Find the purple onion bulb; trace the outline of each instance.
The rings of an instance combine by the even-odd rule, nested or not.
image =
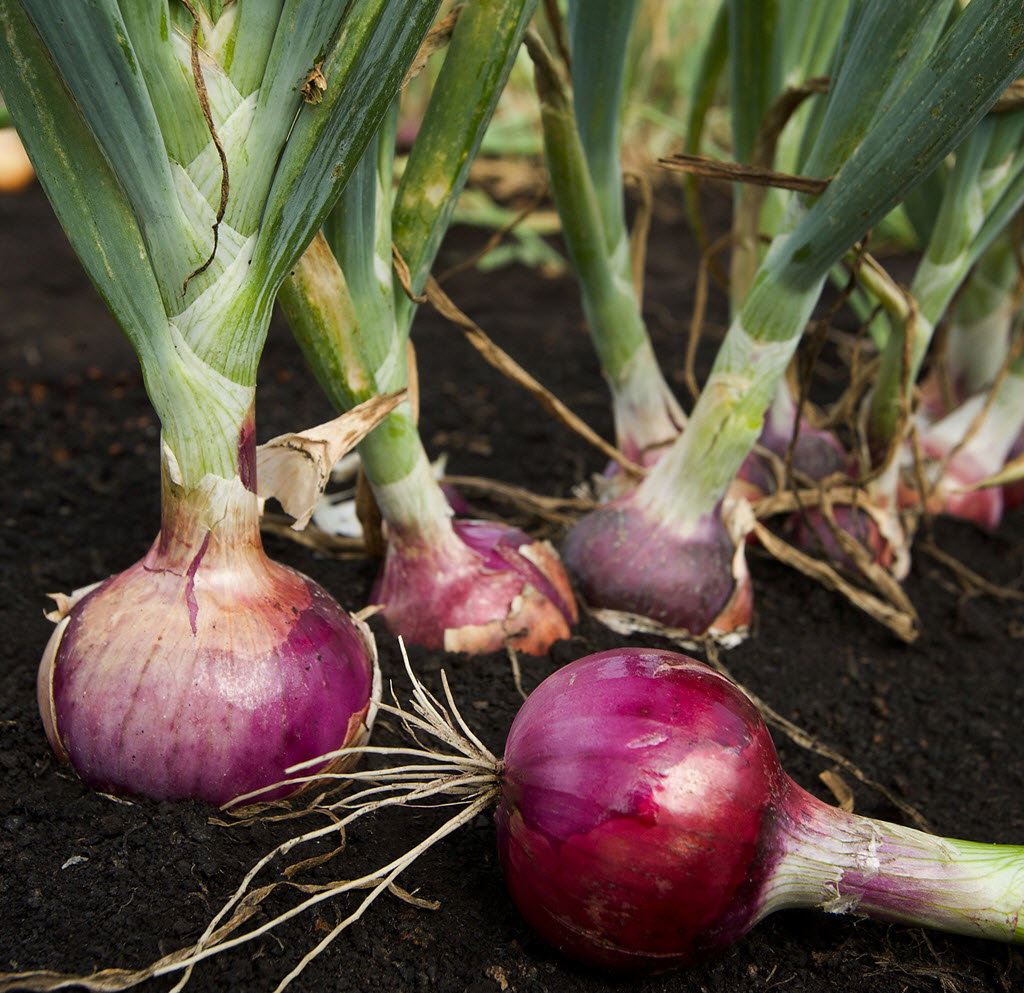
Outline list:
[[[427,536],[416,529],[389,526],[386,557],[372,595],[372,602],[384,604],[384,616],[391,630],[411,643],[447,651],[480,654],[499,650],[507,644],[526,654],[545,654],[554,642],[568,637],[576,620],[576,604],[569,581],[557,554],[547,542],[534,540],[518,528],[495,522],[447,518]]]
[[[537,932],[564,953],[587,964],[622,970],[651,971],[695,963],[724,949],[768,913],[787,907],[811,906],[1008,940],[1024,940],[1018,920],[1024,895],[1024,848],[956,842],[844,812],[819,801],[796,785],[781,769],[769,734],[752,703],[732,683],[696,660],[668,651],[623,648],[583,658],[551,675],[526,701],[509,731],[502,773],[502,798],[496,813],[500,859],[508,888],[521,913]]]
[[[196,799],[218,804],[285,779],[287,767],[363,740],[373,719],[379,687],[375,647],[367,629],[355,622],[315,581],[266,557],[259,539],[255,496],[237,480],[216,480],[210,489],[181,494],[166,480],[162,530],[146,556],[129,569],[106,580],[74,604],[54,632],[40,666],[37,685],[40,709],[51,746],[89,785],[107,792],[173,800]],[[263,801],[296,792],[292,785],[259,796]]]
[[[682,532],[641,504],[634,492],[599,506],[582,517],[570,530],[561,547],[566,565],[577,579],[584,599],[591,606],[642,616],[666,626],[698,635],[710,631],[730,631],[748,625],[752,611],[752,590],[743,552],[727,529],[719,506]]]

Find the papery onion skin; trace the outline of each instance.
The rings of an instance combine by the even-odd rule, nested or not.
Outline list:
[[[162,532],[144,559],[108,580],[75,604],[56,632],[41,665],[38,681],[39,704],[52,747],[90,785],[107,792],[169,800],[200,799],[217,805],[285,779],[287,767],[362,740],[372,719],[379,683],[372,640],[320,586],[300,573],[270,560],[263,552],[256,527],[255,498],[237,481],[219,480],[213,491],[234,488],[225,517],[204,530],[213,497],[194,493],[165,502]],[[295,785],[261,794],[261,801],[294,793]]]
[[[752,610],[752,593],[746,568],[736,571],[737,545],[724,524],[719,507],[681,534],[638,503],[634,492],[597,507],[579,520],[568,533],[562,545],[563,560],[577,579],[584,599],[591,606],[640,615],[674,629],[702,635],[710,629],[729,630],[749,624]]]
[[[382,604],[389,628],[408,642],[435,649],[479,655],[509,646],[527,654],[545,654],[554,642],[568,637],[576,620],[575,598],[563,567],[552,546],[506,524],[453,518],[427,536],[415,528],[387,527],[388,548],[383,566],[373,591],[372,602]]]
[[[831,913],[852,913],[1006,941],[1024,942],[1024,847],[963,842],[864,817],[829,806],[800,788],[781,770],[771,737],[753,705],[735,685],[698,661],[669,651],[623,648],[582,658],[551,675],[527,699],[510,729],[500,776],[502,795],[495,817],[500,860],[510,895],[529,924],[560,951],[588,965],[628,972],[659,971],[698,962],[722,950],[768,913],[788,907],[818,907]]]

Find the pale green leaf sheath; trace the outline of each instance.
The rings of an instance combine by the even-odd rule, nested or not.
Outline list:
[[[561,220],[562,236],[576,273],[589,333],[611,393],[617,446],[630,460],[653,463],[684,425],[685,416],[661,373],[642,313],[639,292],[633,281],[633,263],[624,209],[622,170],[620,160],[621,112],[624,65],[637,5],[633,3],[569,3],[568,20],[571,55],[571,90],[539,39],[529,39],[540,103],[545,153],[554,200]]]
[[[276,287],[326,213],[389,102],[437,4],[358,2],[342,8],[332,3],[215,4],[100,0],[71,6],[56,18],[47,0],[25,0],[4,6],[0,72],[5,96],[71,242],[140,356],[148,390],[161,419],[165,449],[177,480],[191,487],[207,474],[231,480],[239,474],[239,446],[251,422],[256,368]],[[331,82],[319,105],[307,104],[300,90],[317,64]],[[194,77],[192,29],[196,25],[200,86]],[[381,72],[382,52],[391,58]]]

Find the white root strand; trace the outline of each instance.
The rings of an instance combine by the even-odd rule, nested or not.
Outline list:
[[[325,900],[345,892],[373,886],[355,910],[333,930],[282,980],[274,993],[279,993],[348,926],[358,920],[382,892],[392,886],[398,875],[428,849],[494,803],[500,792],[496,774],[498,760],[471,731],[457,708],[445,672],[441,677],[447,709],[423,686],[413,673],[404,645],[400,642],[405,667],[412,685],[411,713],[397,705],[380,704],[380,709],[398,718],[404,729],[419,746],[418,731],[435,739],[458,753],[454,757],[428,748],[365,746],[333,752],[331,757],[353,752],[423,760],[385,769],[301,777],[294,782],[328,778],[377,784],[327,806],[314,808],[329,814],[336,810],[351,810],[348,816],[282,843],[254,864],[233,894],[209,924],[188,957],[160,966],[148,974],[155,976],[186,970],[170,993],[181,993],[196,963],[249,942]],[[270,861],[302,843],[318,839],[332,832],[341,832],[359,817],[390,806],[414,806],[442,795],[457,795],[462,809],[413,848],[369,875],[329,886],[250,932],[203,947],[227,914],[244,900],[255,877]],[[324,755],[291,768],[289,772],[324,763]]]

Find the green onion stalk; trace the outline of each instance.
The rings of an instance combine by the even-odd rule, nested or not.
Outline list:
[[[828,74],[847,4],[808,4],[795,0],[774,0],[768,3],[749,0],[725,0],[728,31],[729,90],[734,159],[788,174],[800,173],[820,120],[820,102],[796,96],[809,81]],[[813,482],[850,470],[852,461],[833,433],[815,427],[800,411],[786,377],[780,380],[766,415],[761,437],[738,472],[743,491],[753,500],[775,489],[776,472],[760,451],[766,449],[801,479]],[[732,230],[729,289],[732,314],[738,313],[764,254],[763,241],[781,230],[785,217],[787,194],[781,189],[751,184],[738,186]]]
[[[637,0],[589,0],[585,3],[571,0],[568,6],[571,88],[538,37],[528,37],[540,102],[545,154],[553,197],[561,221],[562,237],[579,283],[585,319],[611,394],[616,446],[630,461],[651,466],[682,429],[686,418],[660,369],[643,316],[639,288],[634,278],[634,256],[626,223],[620,150],[623,73],[637,7]],[[615,489],[628,488],[631,483],[614,469]]]
[[[952,428],[972,424],[973,416],[956,408],[965,403],[971,411],[991,386],[1006,359],[1016,302],[1016,261],[1008,229],[1024,204],[1024,110],[992,113],[958,146],[951,166],[943,173],[942,196],[935,210],[928,239],[908,291],[915,305],[895,325],[882,352],[880,371],[867,406],[868,447],[878,462],[902,440],[896,434],[906,428],[900,415],[939,323],[948,313],[961,289],[960,320],[951,324],[954,362],[952,408],[936,423],[919,422],[919,440],[932,493],[927,506],[995,527],[1002,514],[1002,490],[996,487],[965,494],[958,492],[1001,468],[1024,421],[995,423],[991,416],[966,446]],[[900,489],[903,504],[919,502],[916,456],[909,440],[902,445],[903,479]],[[932,417],[939,394],[935,380],[926,386]],[[1012,377],[999,388],[1001,393],[1017,378]],[[946,494],[945,503],[937,503],[937,493]]]
[[[685,431],[633,492],[586,515],[570,532],[562,549],[567,565],[579,576],[585,597],[595,606],[650,618],[670,627],[714,634],[743,622],[734,607],[750,580],[735,568],[740,542],[731,530],[727,491],[762,430],[764,417],[829,273],[842,256],[954,147],[978,122],[1024,63],[1024,12],[1017,4],[1000,0],[975,0],[960,12],[949,3],[917,2],[892,5],[882,0],[851,4],[839,43],[830,92],[814,147],[806,162],[811,175],[835,177],[814,203],[792,194],[783,231],[775,237],[724,340]]]
[[[485,129],[505,83],[536,3],[531,0],[472,0],[463,7],[397,190],[392,188],[397,106],[389,115],[323,229],[283,287],[280,298],[295,335],[324,390],[339,410],[346,410],[376,393],[397,390],[408,385],[407,342],[416,307],[409,294],[420,295]],[[390,628],[410,643],[478,654],[509,646],[528,653],[543,654],[554,641],[568,636],[575,617],[575,601],[555,549],[506,524],[454,518],[451,503],[436,479],[419,434],[412,405],[407,401],[394,410],[359,445],[360,462],[380,513],[386,545],[384,560],[373,594]],[[409,293],[396,276],[392,266],[392,244],[409,271]]]
[[[146,388],[161,422],[161,530],[145,558],[117,576],[58,600],[57,624],[37,679],[40,708],[51,745],[88,783],[106,791],[219,802],[281,781],[291,764],[363,738],[373,718],[379,685],[372,639],[317,583],[268,559],[259,537],[254,414],[255,375],[278,287],[322,222],[399,86],[438,5],[415,0],[240,4],[209,0],[106,0],[62,5],[58,14],[49,0],[11,0],[0,7],[0,87],[50,201],[78,256],[140,358]]]
[[[981,256],[953,304],[948,316],[945,361],[946,376],[949,380],[949,405],[992,386],[1007,360],[1015,332],[1020,329],[1023,282],[1020,262],[1015,240],[1018,222],[1014,221]],[[946,413],[946,391],[938,375],[929,374],[921,383],[921,414],[930,407],[933,420]],[[1011,479],[1002,484],[1001,491],[1004,512],[1024,502],[1024,484],[1018,479]],[[1024,454],[1024,432],[1013,442],[1006,460],[1012,461]]]

